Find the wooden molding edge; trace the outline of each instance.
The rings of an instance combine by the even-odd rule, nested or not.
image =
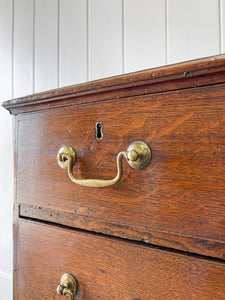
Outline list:
[[[99,80],[56,89],[3,102],[2,106],[7,109],[10,113],[15,115],[21,113],[44,110],[45,109],[54,108],[71,105],[80,105],[84,103],[91,103],[111,99],[118,99],[126,97],[135,96],[143,94],[143,85],[145,95],[155,93],[174,90],[221,83],[225,81],[225,54],[221,54],[216,56],[165,66],[137,72]]]

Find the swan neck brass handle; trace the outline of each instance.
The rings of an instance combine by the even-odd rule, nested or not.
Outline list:
[[[134,169],[142,169],[147,166],[150,161],[151,157],[151,151],[149,146],[145,142],[141,141],[136,141],[131,144],[126,151],[120,152],[117,156],[117,175],[112,179],[107,180],[105,179],[77,179],[73,174],[73,167],[75,163],[76,159],[76,154],[74,149],[70,146],[65,146],[61,147],[58,153],[57,158],[59,166],[64,169],[67,169],[69,177],[74,183],[84,186],[91,187],[105,187],[113,185],[117,183],[121,179],[123,170],[122,165],[122,160],[125,156],[128,164]]]
[[[57,293],[60,295],[64,295],[70,299],[70,300],[74,300],[74,298],[77,293],[78,288],[78,284],[75,278],[72,274],[68,273],[66,273],[62,275],[61,279],[61,283],[57,288]]]

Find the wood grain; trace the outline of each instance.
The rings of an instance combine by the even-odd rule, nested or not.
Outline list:
[[[130,226],[142,226],[148,228],[175,232],[181,234],[224,242],[225,238],[224,200],[225,194],[225,152],[224,135],[225,85],[214,85],[216,86],[123,99],[123,101],[111,101],[71,108],[43,111],[37,114],[27,114],[19,115],[18,120],[19,132],[17,202],[21,203],[73,214],[77,216],[85,216],[126,224]],[[116,171],[116,156],[119,151],[126,149],[131,142],[139,139],[149,143],[152,150],[152,159],[150,165],[143,170],[133,170],[124,162],[124,174],[120,182],[112,187],[99,189],[77,186],[70,181],[66,171],[59,168],[56,157],[59,149],[63,144],[73,146],[77,153],[77,161],[74,167],[74,173],[79,178],[114,178]],[[103,122],[103,139],[99,141],[95,139],[95,124],[98,120]],[[225,255],[220,249],[220,255]]]
[[[77,228],[122,238],[144,242],[144,243],[154,245],[167,247],[187,252],[191,252],[209,257],[224,259],[224,255],[225,241],[204,237],[200,236],[200,237],[167,230],[162,230],[148,227],[132,225],[131,227],[129,224],[120,222],[120,223],[98,218],[88,216],[76,215],[72,213],[67,213],[35,206],[20,204],[20,216],[49,222],[57,224],[65,225],[70,227]]]
[[[79,291],[76,299],[185,299],[224,299],[225,262],[225,147],[224,138],[225,116],[225,54],[205,59],[145,71],[55,90],[5,102],[3,106],[15,115],[15,192],[14,215],[14,299],[62,299],[56,293],[56,288],[64,271],[73,273],[79,281]],[[114,186],[100,189],[77,186],[68,179],[67,172],[58,166],[57,154],[62,145],[70,145],[76,149],[77,159],[73,172],[77,178],[97,178],[112,179],[116,173],[116,154],[127,148],[134,140],[143,140],[149,144],[152,150],[151,163],[143,170],[133,170],[123,161],[124,170],[122,180]],[[95,124],[101,120],[103,126],[103,140],[96,140]],[[110,238],[99,234],[115,236]]]
[[[14,115],[13,121],[13,125],[14,133],[13,137],[14,141],[14,193],[13,214],[13,300],[17,300],[18,298],[18,265],[19,261],[18,258],[19,248],[18,250],[19,236],[18,230],[19,226],[19,206],[16,201],[17,189],[17,164],[18,144],[18,128],[16,125],[18,121],[18,117]]]
[[[66,272],[72,273],[79,282],[79,290],[76,299],[133,299],[140,299],[144,300],[161,299],[186,299],[199,300],[224,299],[225,288],[224,284],[225,276],[225,265],[218,263],[150,248],[131,243],[125,243],[121,241],[91,235],[26,221],[20,220],[19,237],[20,256],[19,269],[19,300],[33,299],[62,299],[62,296],[57,296],[56,289],[60,282],[60,277]]]
[[[123,75],[96,81],[86,83],[67,87],[48,91],[4,102],[3,106],[9,110],[13,114],[44,110],[52,108],[78,105],[86,103],[92,103],[110,99],[120,99],[131,96],[156,93],[167,91],[210,85],[224,82],[225,78],[225,54],[214,56],[207,58],[195,60],[188,62],[171,65]]]

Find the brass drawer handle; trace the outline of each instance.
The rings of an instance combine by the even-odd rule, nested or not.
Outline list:
[[[65,146],[61,147],[58,153],[57,158],[60,167],[64,169],[68,169],[68,174],[71,180],[75,183],[83,186],[92,187],[105,187],[113,185],[117,183],[121,179],[122,173],[122,158],[125,157],[129,165],[134,169],[142,169],[147,166],[150,161],[151,157],[151,150],[149,146],[145,142],[141,141],[136,141],[131,143],[127,150],[120,152],[117,156],[117,170],[118,168],[117,174],[115,178],[107,180],[101,179],[78,179],[74,177],[73,172],[73,167],[75,163],[76,158],[76,154],[74,150],[71,146]]]
[[[66,273],[62,275],[61,279],[61,283],[57,288],[57,293],[60,295],[64,295],[70,299],[71,300],[73,300],[77,292],[78,288],[78,284],[75,278],[72,274],[68,273]]]

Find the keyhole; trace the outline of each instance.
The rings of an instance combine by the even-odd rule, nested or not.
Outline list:
[[[96,134],[96,138],[97,140],[101,140],[103,137],[102,129],[103,127],[102,122],[97,122],[95,125]]]

